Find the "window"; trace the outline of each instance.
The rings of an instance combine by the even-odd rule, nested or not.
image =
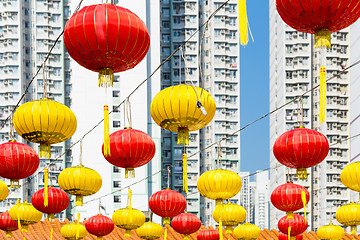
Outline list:
[[[121,182],[119,181],[114,181],[113,183],[113,187],[116,188],[122,187],[121,186]]]
[[[113,121],[113,127],[116,128],[120,128],[121,124],[120,121]]]
[[[162,21],[162,27],[165,29],[169,29],[170,27],[170,22],[168,21]]]
[[[116,203],[120,203],[121,201],[121,197],[119,196],[114,196],[114,202]]]
[[[120,91],[119,90],[115,90],[114,92],[113,90],[113,97],[120,97]]]

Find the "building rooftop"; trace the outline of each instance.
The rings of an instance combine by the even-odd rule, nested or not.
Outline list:
[[[57,219],[51,222],[46,219],[46,220],[29,226],[29,229],[27,233],[22,232],[19,230],[13,231],[13,238],[8,239],[13,239],[22,240],[25,238],[28,240],[50,240],[50,233],[52,227],[54,229],[53,234],[53,240],[61,240],[65,239],[60,235],[60,230],[63,225],[70,223],[67,219],[63,222],[61,222]],[[110,234],[103,237],[103,240],[130,240],[124,237],[125,230],[115,227],[114,231]],[[273,230],[264,229],[261,234],[258,240],[278,240],[278,231],[273,229]],[[183,236],[173,230],[170,226],[166,226],[168,230],[168,240],[182,240]],[[303,240],[320,240],[314,232],[310,231],[310,232],[304,234]],[[343,240],[360,240],[360,237],[357,235],[351,235],[346,233]],[[226,234],[224,229],[224,240],[238,240],[231,234]],[[88,233],[84,240],[94,240],[98,239],[95,236]],[[141,240],[133,229],[131,236],[131,239]],[[191,234],[189,240],[196,240],[197,233],[193,233],[195,234]],[[0,230],[0,234],[3,239],[7,239],[5,232]],[[200,229],[206,229],[203,225]],[[162,236],[159,240],[163,240]],[[214,229],[211,226],[210,229]]]

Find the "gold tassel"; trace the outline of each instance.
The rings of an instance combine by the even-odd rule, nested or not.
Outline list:
[[[51,155],[51,145],[47,143],[40,143],[40,148],[39,157],[42,158],[46,158],[50,159]]]
[[[187,156],[185,152],[183,155],[183,189],[187,194],[188,192],[188,186],[187,171]]]
[[[163,240],[167,240],[167,229],[165,225],[164,238]]]
[[[185,234],[183,240],[189,240],[189,235],[187,234]]]
[[[182,128],[178,128],[178,137],[177,144],[180,145],[189,145],[189,132],[188,128],[186,128],[180,127]]]
[[[164,217],[163,219],[163,223],[164,225],[169,224],[170,224],[170,217]]]
[[[15,179],[10,179],[10,188],[19,188],[19,180]]]
[[[319,105],[320,105],[319,119],[320,123],[321,123],[325,122],[325,118],[326,102],[326,70],[324,66],[321,66],[320,71],[320,101]]]
[[[134,178],[135,176],[135,172],[134,168],[125,168],[125,178],[129,178],[127,177]]]
[[[128,237],[127,238],[131,237],[131,230],[127,229],[125,231],[124,237]]]
[[[99,236],[98,235],[97,240],[102,240],[102,238],[103,237]]]
[[[351,226],[351,235],[356,235],[357,231],[357,226],[355,225],[356,226]]]
[[[304,216],[306,223],[307,221],[306,212],[306,208],[307,202],[306,195],[305,191],[302,191],[301,194],[301,196],[304,208]]]
[[[98,83],[99,87],[111,87],[113,86],[114,76],[113,70],[109,68],[104,68],[99,71],[99,79]]]
[[[48,168],[45,168],[44,171],[44,207],[47,207],[48,205]]]
[[[326,48],[330,49],[331,47],[331,33],[329,29],[323,28],[324,29],[317,30],[315,33],[314,39],[315,41],[315,48]]]
[[[9,238],[13,237],[12,236],[12,232],[10,231],[6,231],[6,236]]]
[[[110,156],[111,156],[110,148],[109,135],[109,112],[108,105],[104,105],[104,155],[105,157]]]
[[[295,218],[294,217],[294,212],[292,211],[290,211],[286,213],[287,215],[287,219]]]
[[[288,229],[288,240],[291,240],[291,226],[289,226]]]
[[[129,204],[129,208],[132,209],[132,204],[131,199],[132,195],[132,191],[129,187],[128,194]]]
[[[219,233],[220,237],[219,235],[220,239],[218,240],[223,240],[223,230],[222,221],[220,218],[219,225]]]
[[[302,180],[308,179],[307,178],[307,169],[305,168],[298,168],[296,172],[298,178]]]
[[[21,231],[23,231],[22,226],[20,220],[20,212],[19,209],[17,214],[18,220],[18,229]],[[18,198],[18,202],[19,204],[19,200]]]
[[[248,44],[249,39],[248,34],[248,22],[246,6],[246,0],[239,0],[238,4],[239,12],[239,30],[240,40],[240,44],[244,46]]]
[[[226,234],[230,234],[234,231],[233,230],[232,226],[226,226],[226,230],[225,232]]]
[[[79,239],[79,231],[80,225],[79,227],[80,223],[80,212],[78,212],[77,215],[77,225],[78,225],[76,229],[76,239]]]
[[[83,206],[83,196],[81,195],[76,195],[76,199],[75,206]]]
[[[51,228],[51,233],[50,240],[53,240],[53,228]]]

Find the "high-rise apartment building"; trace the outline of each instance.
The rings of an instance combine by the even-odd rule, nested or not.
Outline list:
[[[186,153],[190,156],[188,160],[188,178],[189,192],[187,198],[187,211],[198,215],[205,226],[214,224],[212,217],[212,211],[215,206],[215,201],[201,197],[197,190],[197,180],[201,173],[216,168],[216,161],[219,147],[213,147],[193,156],[192,155],[212,143],[229,135],[240,127],[239,95],[240,91],[239,76],[239,47],[238,24],[238,10],[237,1],[232,0],[223,8],[219,11],[209,23],[205,33],[203,29],[186,43],[184,43],[224,1],[192,0],[160,0],[160,8],[161,60],[165,59],[176,49],[182,45],[181,50],[164,65],[161,70],[161,89],[182,83],[191,84],[205,88],[214,97],[217,107],[215,116],[212,122],[202,130],[190,133],[190,144],[186,148]],[[237,133],[221,143],[221,162],[220,167],[238,172],[240,167],[240,139]],[[176,143],[177,135],[162,129],[162,164],[163,168],[181,161],[184,147]],[[182,164],[179,164],[172,169],[171,180],[171,188],[182,193]],[[167,173],[163,173],[163,187],[166,187]],[[230,201],[239,203],[239,195]],[[201,54],[198,53],[201,44]],[[203,36],[203,43],[200,42]],[[201,66],[200,71],[199,62]]]
[[[65,22],[69,17],[69,1],[45,0],[24,1],[16,0],[7,0],[0,3],[0,120],[1,126],[5,119],[9,115],[24,92],[26,86],[43,62],[55,40],[62,30]],[[48,98],[70,106],[70,93],[71,89],[69,63],[69,56],[65,51],[61,38],[53,50],[45,66],[45,78]],[[8,210],[15,203],[18,198],[22,201],[27,200],[31,201],[31,195],[44,185],[43,180],[43,173],[38,173],[35,179],[31,180],[26,186],[12,192],[7,199],[0,204],[0,211]],[[39,99],[43,97],[43,72],[41,71],[30,87],[30,89],[21,103]],[[66,164],[70,159],[70,155],[65,155],[49,168],[51,185],[57,186],[57,177],[61,170],[65,168]],[[39,170],[43,169],[49,161],[55,159],[62,153],[69,142],[53,145],[51,151],[52,152],[51,159],[41,159]],[[0,143],[7,142],[10,138],[10,121],[8,121],[3,129],[0,130]],[[32,147],[38,152],[39,145],[26,142],[16,134],[15,139],[20,142],[24,142]],[[57,216],[62,219],[66,216],[62,213]]]
[[[341,171],[350,160],[349,141],[336,143],[349,137],[350,117],[349,109],[350,103],[349,97],[350,91],[350,78],[349,71],[331,80],[327,84],[326,113],[326,120],[324,124],[319,124],[319,88],[305,95],[302,99],[303,107],[298,100],[284,107],[270,116],[270,192],[288,180],[292,180],[297,183],[306,187],[312,195],[307,209],[310,229],[315,230],[335,219],[335,213],[337,208],[349,200],[349,191],[341,184],[340,177]],[[339,73],[350,63],[350,32],[348,28],[332,34],[332,49],[322,51],[314,48],[313,35],[296,31],[284,23],[276,10],[275,0],[270,0],[270,70],[270,110],[273,110],[301,95],[306,91],[319,84],[319,70],[322,64],[327,68],[327,78]],[[330,144],[330,150],[327,158],[320,164],[308,170],[309,175],[306,181],[300,181],[295,178],[295,169],[289,169],[281,165],[275,158],[272,152],[272,148],[276,138],[285,132],[301,125],[302,118],[299,114],[302,107],[303,125],[308,128],[318,130],[327,136]],[[271,207],[270,212],[270,227],[275,228],[278,221],[285,214]]]
[[[270,190],[269,172],[267,171],[257,171],[254,177],[255,177],[255,186],[253,190],[254,200],[253,198],[254,212],[254,216],[255,222],[254,220],[255,225],[256,225],[262,229],[269,228],[269,220]]]

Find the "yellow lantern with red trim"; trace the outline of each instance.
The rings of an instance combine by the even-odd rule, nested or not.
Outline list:
[[[238,226],[234,229],[233,234],[237,239],[242,240],[253,240],[257,239],[260,235],[261,234],[261,230],[258,226],[246,222],[246,223],[243,224]]]
[[[356,234],[357,230],[357,225],[360,225],[360,204],[358,203],[350,202],[352,203],[341,206],[336,212],[335,216],[337,221],[343,225],[346,226],[350,226],[351,228],[351,234]]]
[[[140,227],[136,229],[136,231],[137,234],[140,238],[148,240],[152,240],[160,238],[163,234],[163,227],[159,224],[154,223],[150,221],[145,223]]]
[[[232,227],[240,224],[245,221],[246,217],[246,211],[242,206],[229,202],[228,204],[218,205],[216,205],[215,210],[214,210],[212,215],[214,220],[219,224],[221,220],[223,226],[226,226],[226,232],[227,234],[231,234],[233,230]]]
[[[79,165],[75,167],[70,167],[63,170],[59,175],[58,179],[58,183],[61,189],[70,194],[76,196],[76,201],[75,206],[83,206],[83,196],[89,196],[94,194],[99,191],[102,185],[102,179],[99,173],[92,169],[82,166],[84,165]]]
[[[28,230],[28,225],[34,224],[41,221],[42,215],[42,213],[35,208],[32,204],[25,201],[24,203],[20,203],[18,199],[18,203],[12,207],[9,211],[9,214],[12,220],[18,222],[18,228],[22,230],[20,231],[27,232]]]
[[[345,233],[343,228],[342,227],[337,225],[333,225],[333,223],[330,223],[330,224],[320,227],[316,233],[319,239],[326,240],[341,240],[344,236]]]

